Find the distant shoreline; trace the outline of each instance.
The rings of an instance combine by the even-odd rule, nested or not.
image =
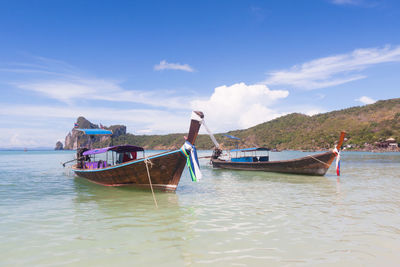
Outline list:
[[[76,150],[65,149],[61,150],[57,150],[50,148],[39,148],[31,149],[27,148],[26,150],[22,148],[9,148],[11,149],[5,148],[0,148],[0,151],[17,152],[22,152],[43,151],[74,151]],[[391,152],[398,153],[400,152],[400,148],[396,150],[390,149],[391,150],[385,149],[371,149],[373,150],[367,149],[347,149],[341,151],[348,152],[363,152],[380,153],[384,153]],[[296,151],[299,152],[324,152],[329,151],[329,149],[313,150],[303,150],[289,149],[285,149],[287,150],[275,151],[270,151],[273,152]],[[145,149],[147,150],[162,151],[166,151],[170,149]],[[199,151],[213,151],[210,149],[196,149]]]

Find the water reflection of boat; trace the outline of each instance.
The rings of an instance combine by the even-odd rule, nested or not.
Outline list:
[[[174,191],[179,183],[182,173],[188,158],[194,148],[193,145],[196,139],[202,121],[204,117],[202,112],[197,111],[192,113],[191,123],[187,139],[184,146],[179,149],[145,157],[143,152],[143,158],[137,159],[137,152],[145,150],[140,147],[127,145],[121,146],[114,146],[98,149],[81,149],[77,150],[77,155],[78,163],[71,168],[79,176],[99,184],[110,186],[132,186],[148,188],[152,187],[164,190]],[[104,129],[78,129],[89,135],[100,134],[112,134],[112,132]],[[106,160],[96,160],[95,157],[98,154],[111,152],[113,157],[107,157]]]
[[[76,193],[76,203],[92,203],[99,207],[101,210],[105,211],[109,210],[111,212],[117,210],[121,212],[125,212],[139,210],[146,210],[150,208],[153,210],[154,204],[152,196],[146,189],[135,187],[115,187],[111,188],[100,185],[94,184],[90,181],[78,177],[77,179],[74,179],[74,186]],[[178,195],[174,193],[165,194],[161,193],[157,194],[157,198],[159,203],[159,208],[173,207],[178,206]],[[135,203],[135,205],[129,205],[129,203]]]
[[[188,247],[192,244],[195,233],[193,227],[198,221],[197,205],[188,205],[180,199],[181,194],[156,192],[158,203],[158,209],[155,208],[151,194],[146,190],[134,187],[106,187],[92,183],[86,179],[77,178],[73,180],[75,195],[72,205],[74,211],[73,224],[78,225],[79,229],[75,235],[79,242],[87,242],[95,245],[85,248],[87,253],[97,253],[103,249],[120,253],[135,254],[141,265],[152,266],[162,265],[163,261],[172,253],[182,266],[193,265],[194,256]],[[147,257],[150,249],[159,251],[156,257]],[[110,264],[117,262],[125,263],[114,258]],[[112,239],[108,236],[112,232]]]
[[[231,150],[229,154],[231,156],[227,159],[221,158],[222,150],[216,147],[211,158],[211,162],[214,168],[258,171],[286,173],[309,175],[325,175],[331,164],[339,152],[344,140],[345,132],[341,132],[339,142],[333,150],[323,153],[311,155],[305,157],[289,160],[269,161],[269,154],[260,156],[256,154],[259,151],[265,151],[269,153],[268,149],[264,148],[252,148]],[[237,154],[232,158],[232,152]]]

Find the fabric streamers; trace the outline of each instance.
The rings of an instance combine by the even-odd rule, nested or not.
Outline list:
[[[336,170],[337,176],[340,176],[340,151],[337,155],[336,160]]]
[[[180,148],[182,154],[186,157],[187,161],[187,164],[192,181],[197,181],[201,179],[202,175],[200,169],[197,155],[197,151],[194,145],[190,144],[187,140],[184,145]]]
[[[340,151],[336,150],[338,149],[336,148],[332,151],[337,155],[336,158],[336,170],[337,176],[340,176]]]

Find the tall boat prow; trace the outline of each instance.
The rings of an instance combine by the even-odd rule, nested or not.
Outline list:
[[[309,175],[317,175],[324,176],[335,158],[340,156],[340,150],[344,140],[346,132],[342,131],[338,142],[334,149],[324,153],[310,155],[303,157],[289,160],[269,161],[269,149],[265,148],[257,148],[259,147],[240,149],[230,150],[229,156],[228,160],[221,157],[222,151],[217,144],[210,161],[214,168],[245,170],[270,172],[287,173]],[[256,154],[263,151],[267,151],[267,155],[260,156]]]
[[[172,191],[176,190],[186,163],[192,162],[189,166],[192,179],[197,179],[193,176],[200,175],[199,171],[195,172],[197,162],[192,161],[191,156],[196,151],[194,146],[202,121],[203,123],[204,115],[201,111],[193,111],[192,113],[189,131],[186,140],[181,148],[145,157],[144,148],[131,145],[123,145],[106,147],[98,149],[89,149],[85,148],[77,149],[77,164],[72,167],[76,175],[87,179],[95,183],[108,186],[132,186],[148,188],[152,187],[158,189]],[[112,134],[112,132],[104,129],[76,129],[90,135],[103,134]],[[138,153],[142,152],[143,156],[138,159]],[[100,153],[102,157],[97,157]]]

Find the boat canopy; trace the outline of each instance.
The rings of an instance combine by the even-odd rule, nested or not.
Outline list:
[[[261,151],[270,151],[270,149],[269,148],[259,147],[252,147],[254,148],[249,148],[237,149],[229,150],[232,152],[246,152]]]
[[[95,149],[89,150],[84,152],[83,155],[91,155],[104,153],[108,151],[113,151],[118,153],[131,152],[144,151],[144,148],[136,146],[130,145],[120,145],[118,146],[114,146],[102,148]]]
[[[238,140],[240,140],[240,138],[230,135],[222,135],[231,139]]]
[[[100,129],[82,129],[79,128],[75,130],[81,131],[88,135],[111,135],[114,133],[110,130]]]

